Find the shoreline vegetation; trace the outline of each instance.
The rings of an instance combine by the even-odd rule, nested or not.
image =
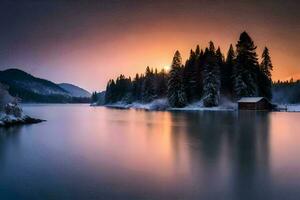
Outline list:
[[[300,111],[300,107],[296,103],[300,103],[300,97],[299,90],[300,82],[292,80],[283,82],[281,81],[273,82],[271,72],[273,69],[268,47],[264,48],[260,61],[256,53],[257,48],[249,35],[244,31],[240,36],[235,48],[231,44],[225,58],[219,46],[216,50],[214,43],[210,41],[208,47],[202,50],[198,44],[195,50],[191,49],[190,56],[183,65],[179,51],[176,51],[169,71],[153,69],[147,66],[145,74],[136,74],[134,78],[126,77],[122,74],[115,79],[108,80],[106,91],[92,94],[92,106],[102,105],[110,108],[127,109],[131,108],[149,110],[221,110],[237,110],[237,101],[243,97],[264,97],[271,102],[272,101],[277,104],[276,111]]]
[[[183,64],[180,52],[176,51],[169,71],[161,70],[153,69],[147,66],[145,74],[138,74],[132,79],[121,74],[116,80],[112,79],[108,81],[105,94],[92,93],[92,104],[105,105],[108,107],[116,107],[119,103],[126,105],[118,107],[138,107],[137,104],[144,105],[151,105],[156,101],[163,99],[168,103],[169,109],[180,110],[189,108],[196,109],[201,109],[205,108],[209,109],[213,109],[222,107],[225,99],[233,105],[242,97],[264,97],[270,101],[272,98],[272,83],[271,72],[273,68],[268,48],[264,47],[260,63],[256,51],[256,47],[251,37],[244,31],[240,36],[235,48],[230,45],[226,58],[219,47],[215,48],[214,42],[210,41],[208,47],[202,48],[202,50],[198,44],[195,50],[190,50],[190,56],[187,61]]]

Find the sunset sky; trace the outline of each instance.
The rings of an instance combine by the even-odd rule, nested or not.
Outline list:
[[[198,43],[203,49],[211,39],[226,54],[230,43],[236,44],[240,33],[245,30],[249,33],[258,47],[257,51],[260,57],[262,49],[266,46],[270,49],[271,57],[274,65],[273,80],[294,78],[300,78],[299,54],[300,50],[300,0],[251,0],[247,1],[203,0],[194,1],[190,0],[157,1],[143,0],[105,0],[101,1],[67,0],[26,0],[2,0],[0,4],[0,70],[13,67],[22,69],[34,75],[56,82],[67,82],[75,84],[91,91],[104,89],[109,78],[114,78],[121,73],[131,77],[137,72],[142,73],[147,65],[151,67],[160,69],[169,66],[174,53],[177,49],[182,53],[184,61],[187,57],[191,48],[195,48]]]

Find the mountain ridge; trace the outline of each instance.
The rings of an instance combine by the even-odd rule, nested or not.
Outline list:
[[[65,90],[73,96],[76,97],[91,97],[91,93],[84,89],[80,87],[70,83],[60,83],[56,85],[60,86],[60,87]]]
[[[75,95],[55,83],[46,79],[39,78],[32,75],[26,72],[16,68],[11,68],[1,71],[0,72],[0,83],[8,86],[8,90],[11,95],[17,97],[21,98],[25,102],[31,102],[52,103],[67,103],[77,101],[80,97]],[[79,89],[83,94],[83,91],[87,91],[81,88]],[[74,85],[70,84],[76,88],[80,87]],[[83,98],[89,98],[86,94]]]

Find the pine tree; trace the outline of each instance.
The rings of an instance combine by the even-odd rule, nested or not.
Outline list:
[[[158,98],[162,98],[166,97],[167,93],[167,75],[164,69],[162,69],[157,75],[156,80],[156,84],[155,89],[156,87],[155,91],[156,95]]]
[[[220,88],[220,72],[219,63],[217,62],[221,62],[218,59],[213,42],[209,42],[209,49],[206,49],[204,55],[205,53],[205,68],[204,72],[203,89],[204,96],[203,100],[204,106],[208,107],[217,106],[219,102]]]
[[[109,80],[106,87],[105,100],[105,102],[106,104],[115,102],[115,81],[113,80]]]
[[[259,96],[261,96],[265,97],[270,100],[272,97],[272,90],[271,92],[272,87],[272,83],[271,72],[273,68],[273,67],[270,56],[269,55],[269,51],[267,47],[266,46],[262,54],[262,62],[261,62],[259,70],[257,74],[258,74],[258,90]]]
[[[132,83],[132,101],[140,101],[141,99],[141,94],[142,88],[141,83],[141,79],[139,75],[140,74],[136,74],[136,75]]]
[[[210,107],[217,106],[219,102],[219,88],[216,86],[218,85],[217,78],[215,74],[212,70],[205,70],[205,74],[204,85],[204,97],[203,102],[205,107]]]
[[[233,70],[235,62],[235,53],[232,44],[231,44],[228,51],[225,63],[221,69],[221,94],[229,98],[232,98],[233,94]]]
[[[205,66],[205,56],[203,50],[200,50],[200,54],[196,54],[197,61],[196,59],[196,71],[193,75],[193,80],[195,84],[194,94],[195,96],[195,100],[200,100],[203,95],[203,81],[204,77],[203,77]]]
[[[237,53],[236,62],[234,68],[234,78],[235,76],[234,85],[234,89],[236,98],[239,98],[247,96],[255,96],[257,93],[257,86],[256,81],[257,77],[256,75],[258,68],[258,61],[256,51],[256,46],[255,46],[253,41],[249,35],[245,32],[243,32],[240,36],[239,40],[236,46],[237,48]]]
[[[181,55],[180,55],[179,51],[176,51],[174,56],[173,59],[170,72],[168,83],[168,100],[169,102],[172,107],[184,107],[187,103],[186,95],[184,90],[183,75],[183,71]]]
[[[196,81],[196,76],[197,64],[197,60],[196,53],[192,50],[191,49],[189,59],[187,60],[185,66],[183,70],[183,75],[184,87],[186,95],[188,102],[193,102],[191,101],[195,100],[197,91],[196,86],[197,88]]]
[[[267,47],[265,47],[263,52],[262,55],[262,61],[260,67],[261,71],[271,80],[271,72],[273,69],[273,67],[269,53],[269,51]]]
[[[149,66],[146,68],[145,79],[143,83],[142,90],[142,101],[145,102],[149,102],[153,101],[156,97],[155,93],[154,80],[154,74],[152,69],[150,70]]]
[[[93,92],[91,96],[91,102],[93,103],[98,101],[98,97],[97,92]]]

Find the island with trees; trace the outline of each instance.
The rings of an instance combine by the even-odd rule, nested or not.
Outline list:
[[[272,81],[271,72],[273,68],[268,48],[264,47],[260,63],[259,61],[254,42],[247,32],[242,32],[236,45],[230,45],[226,57],[221,51],[220,47],[216,48],[211,40],[207,47],[203,49],[198,45],[195,50],[191,49],[189,58],[183,64],[180,52],[176,51],[169,71],[153,69],[147,66],[145,74],[138,74],[133,78],[121,75],[115,79],[108,80],[105,95],[101,94],[103,98],[97,98],[98,93],[93,93],[92,98],[94,102],[98,101],[107,106],[122,105],[129,107],[138,104],[151,104],[152,102],[165,103],[163,107],[176,108],[184,108],[196,102],[202,102],[198,105],[205,107],[216,107],[221,105],[225,102],[235,102],[243,97],[253,97],[257,96],[264,97],[270,101],[272,98]]]

